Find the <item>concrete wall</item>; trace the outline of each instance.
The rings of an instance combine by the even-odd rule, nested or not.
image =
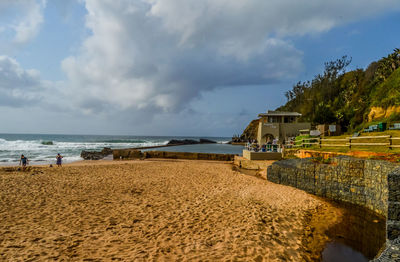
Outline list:
[[[178,159],[201,160],[205,160],[228,161],[233,161],[235,156],[236,155],[230,154],[223,154],[201,153],[196,153],[178,152],[156,151],[152,151],[142,152],[137,150],[127,149],[119,149],[113,151],[113,159],[116,160],[139,159],[142,158],[157,158]]]
[[[255,152],[243,149],[243,157],[249,160],[281,160],[282,158],[282,153],[274,152]]]
[[[259,144],[261,144],[266,143],[266,139],[265,135],[272,135],[274,138],[279,137],[279,123],[265,123],[261,120],[260,120],[258,129],[257,140]]]
[[[266,141],[265,135],[270,134],[275,138],[279,137],[279,139],[281,142],[284,138],[289,137],[297,136],[299,134],[299,130],[306,129],[310,129],[312,124],[308,123],[265,123],[261,120],[260,119],[259,125],[257,139],[260,144],[265,143]]]
[[[268,167],[267,174],[267,180],[277,183],[292,186],[304,190],[309,193],[335,200],[338,200],[363,206],[380,214],[387,218],[387,238],[390,240],[400,237],[400,166],[396,164],[385,161],[353,158],[345,156],[334,157],[330,164],[325,164],[314,162],[310,159],[290,159],[277,162]]]
[[[280,137],[282,137],[281,140],[286,137],[293,137],[299,135],[299,130],[310,129],[311,129],[311,123],[281,123],[280,126]]]

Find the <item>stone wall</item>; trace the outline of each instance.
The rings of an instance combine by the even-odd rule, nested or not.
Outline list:
[[[267,168],[275,161],[256,160],[248,160],[241,156],[235,156],[233,164],[238,167],[243,169],[254,170],[264,170],[266,174],[266,172]]]
[[[400,166],[396,164],[385,161],[353,158],[345,156],[339,156],[332,159],[332,161],[328,164],[316,162],[312,159],[290,159],[276,162],[269,166],[267,172],[267,180],[277,183],[292,186],[303,190],[309,193],[335,200],[346,202],[363,206],[380,214],[387,218],[387,239],[392,240],[400,237]]]
[[[143,158],[158,158],[177,159],[200,160],[205,160],[228,161],[233,161],[235,156],[234,154],[224,154],[202,153],[176,152],[160,151],[152,151],[142,152],[138,150],[126,149],[113,150],[113,159],[116,160],[140,159]]]
[[[387,177],[388,183],[388,208],[387,227],[388,239],[394,239],[400,236],[400,169],[396,169],[389,173]]]

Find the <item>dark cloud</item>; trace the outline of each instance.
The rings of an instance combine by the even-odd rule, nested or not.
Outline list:
[[[222,86],[266,85],[295,77],[303,69],[302,53],[291,44],[287,37],[308,34],[314,34],[326,31],[335,26],[381,12],[392,6],[396,0],[374,1],[356,0],[350,4],[346,1],[266,1],[262,0],[246,1],[215,0],[211,1],[166,0],[102,1],[86,0],[85,5],[87,9],[86,26],[93,33],[84,41],[80,53],[63,60],[63,68],[69,79],[70,91],[79,97],[79,105],[93,106],[97,109],[98,105],[89,102],[94,99],[104,106],[125,110],[142,111],[146,108],[153,112],[161,111],[174,112],[184,109],[188,103],[205,91],[213,90]],[[358,12],[362,6],[364,12]]]
[[[78,119],[87,119],[91,116],[114,123],[108,127],[120,129],[141,124],[139,131],[166,128],[171,130],[176,126],[195,132],[200,132],[211,126],[219,130],[238,121],[246,122],[251,113],[237,111],[236,116],[226,113],[218,115],[204,110],[192,110],[189,105],[204,94],[227,86],[241,88],[252,85],[267,87],[296,78],[303,69],[303,53],[291,43],[292,37],[317,34],[328,31],[334,27],[373,16],[398,7],[397,0],[310,1],[306,0],[293,1],[237,0],[81,0],[87,11],[85,28],[90,32],[83,41],[78,51],[62,61],[62,69],[68,78],[62,83],[44,81],[36,71],[22,68],[15,60],[5,56],[0,57],[0,106],[19,107],[27,104],[50,110],[63,111]],[[31,3],[34,7],[29,20],[20,19],[26,22],[26,40],[35,36],[40,28],[42,12],[47,1],[31,0],[18,0],[18,4]],[[65,18],[72,17],[73,8],[64,1],[56,0],[57,8],[66,9]],[[17,38],[17,27],[6,24],[2,30],[12,30],[12,41]],[[0,12],[14,1],[0,2]],[[0,41],[2,28],[0,24]]]

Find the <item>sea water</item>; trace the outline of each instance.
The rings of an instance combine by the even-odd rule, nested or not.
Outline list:
[[[231,139],[227,137],[184,137],[162,136],[117,136],[95,135],[59,135],[37,134],[0,134],[0,165],[14,165],[18,164],[21,154],[24,154],[29,159],[31,164],[44,164],[55,163],[56,156],[59,152],[63,157],[64,163],[72,162],[82,160],[80,154],[82,150],[93,151],[100,151],[105,147],[109,147],[113,149],[142,147],[166,145],[171,139],[189,139],[198,140],[201,138],[206,138],[217,142],[217,144],[201,145],[195,145],[184,148],[187,146],[181,146],[177,147],[180,152],[197,152],[220,153],[227,153],[240,154],[242,147],[238,146],[233,146],[225,144]],[[168,150],[169,148],[162,148],[162,150]]]

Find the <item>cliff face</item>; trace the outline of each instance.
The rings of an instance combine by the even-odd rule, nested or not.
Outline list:
[[[368,115],[368,121],[370,122],[378,119],[382,119],[391,117],[394,114],[400,114],[400,106],[389,106],[388,108],[376,107],[371,107],[370,111]]]
[[[252,120],[240,136],[241,140],[246,141],[250,139],[256,139],[257,137],[258,128],[259,124],[259,120],[257,119],[253,120]]]

